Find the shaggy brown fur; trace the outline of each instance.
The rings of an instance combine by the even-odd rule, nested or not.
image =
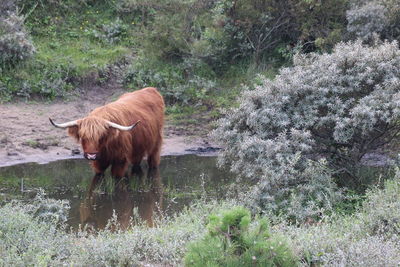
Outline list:
[[[68,133],[81,143],[85,153],[94,153],[98,154],[98,159],[92,161],[92,166],[96,174],[103,174],[107,167],[112,166],[111,172],[114,177],[123,177],[126,172],[128,164],[139,165],[142,159],[147,156],[149,168],[157,168],[160,162],[160,155],[163,136],[164,112],[164,102],[162,97],[155,88],[149,87],[140,90],[122,95],[119,99],[104,106],[99,107],[90,112],[88,116],[79,120],[77,126],[68,127]],[[123,131],[109,126],[105,120],[110,121],[125,126],[129,126],[140,120],[140,122],[133,130],[127,131]]]

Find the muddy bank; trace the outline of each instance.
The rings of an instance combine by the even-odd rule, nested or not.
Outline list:
[[[108,85],[97,86],[92,84],[90,89],[79,96],[73,97],[67,101],[57,101],[49,103],[41,101],[36,102],[32,101],[28,102],[6,103],[0,105],[0,167],[29,162],[45,163],[56,160],[71,158],[82,157],[80,146],[75,141],[68,137],[65,130],[54,128],[48,121],[49,116],[57,122],[69,121],[83,117],[96,107],[103,105],[116,99],[125,92],[117,83],[111,80]],[[170,123],[167,118],[164,134],[164,142],[162,150],[162,155],[196,154],[211,154],[216,151],[207,147],[212,147],[205,136],[204,132],[200,133],[201,129],[193,131],[193,127],[190,133],[181,128],[177,128]],[[193,135],[193,132],[198,134]]]
[[[66,121],[79,118],[84,116],[94,108],[105,103],[95,103],[83,100],[66,103],[17,103],[0,105],[0,119],[1,123],[0,132],[0,166],[5,166],[28,162],[33,162],[44,163],[56,160],[78,157],[81,157],[81,150],[80,145],[67,135],[65,130],[54,128],[49,122],[48,118],[51,117],[56,121]],[[196,136],[189,136],[182,130],[176,130],[173,126],[169,125],[168,120],[165,129],[165,137],[162,152],[163,155],[173,155],[190,153],[199,154],[212,153],[212,150],[206,148],[211,146],[206,139]]]
[[[33,162],[43,164],[53,161],[65,159],[84,158],[78,145],[71,145],[72,149],[68,147],[50,146],[45,149],[27,147],[22,149],[18,149],[7,151],[2,150],[0,156],[0,167],[9,166],[24,163]],[[162,149],[162,156],[192,154],[208,156],[216,155],[219,148],[210,147],[208,142],[198,137],[178,136],[171,136],[165,138]]]

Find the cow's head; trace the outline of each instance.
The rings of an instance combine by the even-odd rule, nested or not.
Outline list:
[[[49,118],[51,124],[58,128],[68,128],[68,134],[73,137],[79,142],[81,143],[85,158],[89,160],[96,160],[100,158],[100,152],[103,146],[107,143],[107,139],[119,134],[117,130],[124,131],[129,131],[133,129],[141,121],[138,121],[132,125],[128,126],[123,126],[104,119],[92,116],[77,120],[59,124],[54,122]]]

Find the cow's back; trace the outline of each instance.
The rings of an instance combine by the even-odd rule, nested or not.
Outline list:
[[[136,128],[128,133],[131,135],[131,144],[132,148],[130,161],[139,161],[146,155],[151,155],[155,153],[155,151],[160,151],[163,138],[164,112],[165,108],[163,98],[155,88],[150,87],[122,95],[118,100],[105,106],[113,114],[117,114],[117,116],[112,116],[111,121],[127,126],[139,121],[141,121]]]
[[[165,107],[163,98],[162,97],[156,88],[148,87],[143,89],[128,93],[123,94],[115,103],[125,104],[129,106],[133,111],[140,112],[145,112],[154,116],[159,117],[164,117],[164,111]]]
[[[156,88],[150,87],[124,94],[115,101],[101,107],[95,109],[88,115],[99,117],[124,126],[128,126],[140,121],[140,123],[130,132],[120,131],[119,144],[114,144],[120,146],[124,146],[128,158],[133,155],[141,160],[143,156],[152,154],[161,149],[163,136],[164,114],[165,107],[163,99]],[[140,160],[131,158],[130,161]]]

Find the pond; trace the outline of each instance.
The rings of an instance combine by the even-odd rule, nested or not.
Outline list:
[[[86,159],[74,159],[62,160],[40,165],[35,163],[23,164],[0,168],[0,190],[1,196],[0,200],[4,203],[13,199],[31,200],[36,194],[39,188],[43,188],[48,197],[56,199],[65,199],[69,201],[70,207],[68,223],[73,229],[77,229],[80,225],[100,229],[105,227],[108,221],[115,213],[122,227],[128,227],[130,220],[134,221],[139,218],[146,221],[149,226],[153,225],[153,217],[155,213],[172,214],[182,209],[185,205],[189,205],[192,200],[204,194],[210,197],[218,198],[225,195],[227,188],[234,180],[233,175],[216,167],[216,157],[192,155],[182,155],[180,156],[168,156],[162,157],[161,164],[158,172],[150,178],[133,175],[128,179],[116,182],[107,171],[104,180],[89,194],[93,173]],[[146,166],[142,166],[145,171]]]

